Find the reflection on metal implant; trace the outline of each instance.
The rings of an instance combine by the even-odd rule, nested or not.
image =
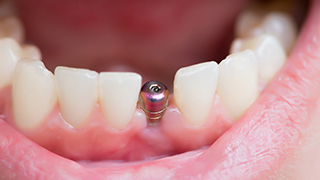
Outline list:
[[[141,89],[140,94],[138,105],[140,109],[141,109],[145,112],[147,119],[150,124],[157,124],[161,119],[168,105],[169,93],[167,87],[163,84],[159,82],[155,81],[149,81],[143,85]]]

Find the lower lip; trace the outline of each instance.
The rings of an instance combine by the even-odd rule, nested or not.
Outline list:
[[[0,160],[0,180],[9,177],[20,179],[58,179],[79,178],[84,179],[88,178],[102,179],[106,177],[139,179],[148,178],[160,179],[160,177],[176,178],[187,177],[200,177],[204,179],[212,177],[218,177],[222,179],[233,179],[246,176],[246,179],[267,177],[282,165],[294,152],[309,125],[314,117],[308,116],[316,111],[313,103],[308,103],[311,101],[316,102],[319,85],[315,84],[311,85],[307,83],[310,78],[320,77],[319,72],[316,68],[320,62],[310,56],[310,50],[317,49],[319,45],[316,41],[320,19],[317,12],[320,8],[320,1],[314,1],[311,13],[306,23],[296,47],[287,64],[276,78],[267,88],[255,104],[251,106],[247,113],[211,146],[205,150],[183,154],[148,162],[125,166],[114,166],[106,168],[92,167],[88,169],[75,162],[52,153],[32,142],[17,132],[0,118]]]

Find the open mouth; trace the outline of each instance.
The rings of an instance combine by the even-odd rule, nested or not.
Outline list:
[[[320,73],[319,69],[320,1],[312,1],[304,22],[305,1],[262,1],[254,2],[226,0],[222,1],[140,2],[44,1],[1,1],[0,12],[0,58],[0,138],[0,179],[278,179],[300,179],[320,177],[318,170],[320,159],[318,151],[320,147],[320,128],[318,102]],[[169,104],[160,121],[155,124],[148,123],[145,112],[137,106],[141,84],[154,79],[165,84],[170,90]]]

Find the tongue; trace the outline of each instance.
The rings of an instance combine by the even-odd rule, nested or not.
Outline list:
[[[112,70],[136,71],[142,75],[144,81],[157,80],[171,86],[175,72],[181,67],[207,60],[221,60],[228,52],[229,45],[232,39],[232,26],[237,15],[244,6],[246,0],[237,1],[231,0],[219,1],[209,1],[203,0],[194,2],[190,0],[184,1],[157,1],[153,2],[145,1],[94,1],[62,1],[64,2],[34,0],[28,1],[16,0],[18,12],[25,24],[27,37],[29,41],[33,42],[39,46],[44,55],[44,60],[47,67],[52,70],[58,65],[64,65],[74,67],[83,67],[99,71]]]

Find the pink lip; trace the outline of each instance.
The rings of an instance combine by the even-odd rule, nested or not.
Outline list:
[[[165,177],[169,179],[176,179],[194,177],[201,179],[236,179],[240,177],[247,179],[260,179],[269,177],[279,169],[286,159],[293,155],[301,140],[312,123],[315,103],[319,97],[320,84],[313,82],[319,82],[320,73],[319,69],[320,65],[318,49],[320,49],[320,34],[319,30],[320,20],[319,12],[320,6],[320,1],[314,0],[312,4],[312,8],[301,33],[297,45],[288,62],[281,72],[262,94],[258,100],[239,121],[235,124],[212,145],[206,150],[178,155],[153,161],[124,165],[109,164],[100,166],[97,164],[93,165],[79,164],[50,152],[29,140],[9,126],[4,120],[0,119],[0,179],[53,179],[110,179],[114,178],[121,179],[161,179]]]

